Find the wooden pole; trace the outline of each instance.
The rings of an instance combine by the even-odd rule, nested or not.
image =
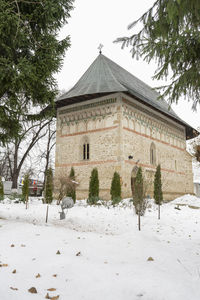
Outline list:
[[[49,205],[47,205],[46,214],[46,224],[48,221],[48,213]]]
[[[140,209],[138,212],[138,228],[140,232],[141,229],[140,216]]]

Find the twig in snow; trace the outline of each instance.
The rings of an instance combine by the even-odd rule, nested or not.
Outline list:
[[[192,274],[182,263],[178,258],[177,260],[183,267],[192,277]]]

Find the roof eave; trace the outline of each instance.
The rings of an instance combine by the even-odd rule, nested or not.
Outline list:
[[[92,94],[80,95],[75,97],[67,98],[56,101],[56,109],[60,108],[61,107],[71,105],[77,103],[83,102],[85,101],[94,99],[109,95],[115,93],[113,92],[106,92],[102,93],[96,93]]]

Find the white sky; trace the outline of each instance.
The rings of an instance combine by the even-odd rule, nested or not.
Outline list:
[[[157,66],[153,63],[149,64],[141,60],[132,59],[129,48],[122,50],[120,44],[114,44],[113,42],[116,38],[129,35],[134,31],[127,31],[127,26],[143,14],[147,9],[151,7],[155,0],[126,0],[122,1],[112,0],[75,0],[74,9],[71,13],[71,17],[68,24],[63,29],[60,34],[61,39],[67,35],[71,35],[71,48],[67,51],[62,69],[56,77],[58,81],[59,90],[69,90],[79,79],[99,54],[98,46],[101,42],[104,46],[101,52],[109,58],[146,83],[153,87],[162,85],[162,83],[151,79]],[[172,106],[176,113],[185,121],[195,128],[200,127],[200,107],[198,106],[197,112],[192,112],[191,107],[193,103],[180,99],[179,104]]]

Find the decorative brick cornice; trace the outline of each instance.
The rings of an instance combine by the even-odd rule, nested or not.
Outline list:
[[[98,132],[102,131],[106,131],[115,129],[119,126],[110,126],[112,127],[103,128],[95,129],[86,131],[78,132],[70,134],[63,135],[59,136],[62,138],[65,137],[69,137],[73,136],[82,135],[90,133]]]
[[[79,166],[95,165],[98,165],[110,163],[118,163],[118,161],[116,160],[106,160],[102,161],[83,161],[75,163],[70,163],[60,164],[56,163],[55,166],[58,167],[64,167]]]
[[[175,128],[181,135],[184,135],[184,129],[182,129],[176,125],[171,123],[165,119],[150,111],[124,98],[123,97],[122,101],[132,107],[136,109],[140,112],[144,112],[147,116],[150,116],[156,120],[154,121],[158,120],[164,124],[161,124],[165,127],[166,127],[166,123],[170,128],[165,132],[171,131],[171,127]],[[131,116],[128,112],[124,112],[124,115],[128,115],[128,117],[132,117]],[[140,119],[141,122],[144,122],[145,116],[142,120]],[[177,135],[173,133],[173,135],[177,137]],[[137,112],[136,114],[138,114]]]
[[[115,98],[111,98],[109,99],[108,99],[96,102],[92,102],[88,104],[80,105],[62,110],[59,111],[58,114],[61,115],[69,113],[83,110],[92,108],[101,106],[109,104],[111,104],[115,103],[117,99]]]
[[[72,124],[77,124],[80,122],[84,121],[85,123],[89,120],[93,120],[94,121],[99,118],[103,119],[107,117],[108,116],[112,115],[116,112],[116,108],[115,101],[116,103],[116,98],[112,98],[114,99],[109,99],[100,101],[96,103],[87,104],[80,106],[74,107],[61,111],[60,114],[61,114],[58,119],[59,120],[57,124],[61,126],[65,125],[69,126]]]
[[[162,141],[153,137],[151,137],[145,134],[141,133],[138,132],[134,130],[129,128],[123,127],[123,129],[128,131],[131,132],[135,133],[136,134],[144,137],[149,139],[153,141],[157,141],[158,142],[169,146],[173,148],[177,149],[181,151],[185,151],[185,149],[172,145],[171,144],[164,141]]]

